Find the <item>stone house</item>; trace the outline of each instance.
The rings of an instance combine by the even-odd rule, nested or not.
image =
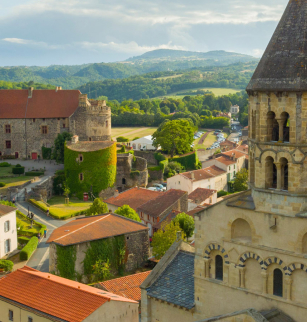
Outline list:
[[[230,110],[231,114],[238,114],[240,110],[240,107],[238,105],[235,105],[231,106]]]
[[[212,165],[202,169],[181,173],[172,177],[167,179],[167,189],[179,189],[188,192],[188,194],[192,193],[195,189],[200,188],[219,190],[227,190],[227,176],[226,169],[222,169],[213,163]]]
[[[138,206],[139,207],[145,203],[158,197],[162,192],[154,191],[143,188],[137,187],[135,187],[120,193],[116,192],[114,196],[109,198],[103,201],[107,204],[109,210],[113,212],[124,205],[129,205],[133,210],[137,211]]]
[[[0,204],[0,259],[17,249],[18,244],[17,239],[16,216],[16,208]]]
[[[58,276],[60,273],[58,267],[58,246],[62,247],[75,246],[76,255],[75,262],[75,272],[82,276],[82,281],[86,282],[88,277],[84,275],[84,260],[89,249],[91,249],[91,242],[95,241],[108,240],[113,243],[115,237],[123,235],[124,241],[125,254],[124,258],[125,270],[129,272],[133,271],[138,267],[142,266],[147,259],[149,254],[149,245],[148,228],[143,224],[112,213],[82,218],[74,220],[54,230],[48,240],[49,248],[49,270],[55,272]]]
[[[155,198],[142,205],[137,208],[138,213],[142,222],[148,226],[150,236],[160,228],[162,222],[167,219],[172,212],[175,211],[178,213],[185,212],[185,214],[188,210],[188,195],[186,191],[172,189],[160,194],[160,195]]]
[[[217,190],[207,189],[202,188],[198,188],[188,195],[189,204],[188,205],[188,211],[192,210],[198,206],[206,206],[214,204],[217,202]]]
[[[81,94],[79,90],[62,90],[60,86],[53,90],[34,90],[32,87],[27,90],[0,90],[0,132],[2,133],[0,143],[0,155],[11,155],[17,158],[27,158],[36,159],[42,156],[42,147],[52,147],[55,139],[59,133],[68,132],[72,133],[73,135],[78,134],[81,141],[100,141],[111,140],[111,108],[107,107],[105,101],[88,100],[87,94]]]
[[[5,276],[0,279],[0,309],[2,321],[33,322],[45,322],[49,321],[58,322],[64,321],[85,322],[97,322],[101,321],[112,322],[118,322],[123,321],[132,322],[139,322],[138,306],[138,302],[80,283],[56,276],[52,274],[41,272],[29,267],[25,266]]]

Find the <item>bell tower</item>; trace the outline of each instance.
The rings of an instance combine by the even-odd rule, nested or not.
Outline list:
[[[283,16],[256,70],[247,88],[249,99],[249,180],[256,209],[276,213],[293,216],[307,216],[307,102],[307,0],[290,0]]]

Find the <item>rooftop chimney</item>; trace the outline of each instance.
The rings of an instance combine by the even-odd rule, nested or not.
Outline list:
[[[71,144],[76,144],[79,140],[79,139],[78,135],[74,135],[72,138],[71,142],[73,143]]]
[[[32,98],[32,94],[33,94],[34,87],[29,87],[28,90],[28,98]]]
[[[232,158],[235,162],[236,158],[235,153],[232,153]]]
[[[55,90],[56,92],[63,89],[62,88],[61,86],[57,86]]]
[[[113,197],[117,197],[119,195],[119,191],[117,190],[116,190]]]
[[[194,180],[195,178],[194,172],[190,172],[191,176],[191,179]]]

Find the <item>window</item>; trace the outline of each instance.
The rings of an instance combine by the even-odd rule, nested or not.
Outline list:
[[[223,258],[219,255],[218,254],[215,258],[215,279],[220,280],[222,281],[223,279]]]
[[[42,134],[47,134],[47,126],[42,126]]]
[[[79,180],[81,181],[85,180],[84,179],[83,173],[80,173],[79,176]]]
[[[5,240],[5,252],[6,254],[10,252],[11,245],[11,241],[12,240],[9,239]]]
[[[234,170],[236,166],[237,165],[234,165]]]
[[[63,124],[63,128],[66,128],[66,126],[64,122]]]
[[[212,198],[210,197],[209,202],[211,205],[212,202]]]
[[[279,269],[275,269],[273,275],[274,280],[273,281],[273,295],[281,297],[283,297],[283,274],[281,270]]]
[[[147,214],[147,219],[150,220],[149,214],[148,216]]]
[[[10,132],[11,134],[11,125],[5,125],[5,133],[9,134]]]
[[[35,118],[33,118],[33,122],[35,122]]]
[[[10,222],[8,221],[7,220],[4,224],[4,231],[7,232],[10,230]]]
[[[28,317],[28,322],[33,322],[33,318],[32,317]]]
[[[143,213],[141,211],[141,218],[143,218]]]
[[[180,184],[180,181],[178,181],[178,184]]]
[[[83,160],[83,155],[79,155],[79,162],[82,162]]]
[[[92,141],[92,139],[93,138],[89,137],[89,141]]]
[[[126,184],[126,179],[124,178],[122,178],[122,183],[123,185]]]
[[[13,311],[11,310],[9,310],[9,320],[12,321],[13,321]]]
[[[11,149],[11,141],[6,141],[6,147],[7,149]]]
[[[230,172],[231,168],[229,165],[229,170]]]
[[[43,122],[45,122],[45,118],[43,118]]]

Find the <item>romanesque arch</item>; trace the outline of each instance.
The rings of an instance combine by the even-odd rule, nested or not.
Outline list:
[[[220,244],[216,243],[210,243],[205,249],[204,254],[204,258],[206,259],[210,259],[210,255],[213,250],[219,250],[217,251],[221,252],[223,259],[224,257],[225,263],[225,264],[229,264],[229,257],[227,252],[226,251]]]
[[[284,264],[284,263],[281,259],[271,256],[273,257],[268,257],[268,258],[264,260],[263,265],[263,269],[266,271],[270,265],[275,264],[276,264],[280,266],[284,272],[286,272],[288,268],[288,266]]]
[[[249,259],[255,259],[259,264],[263,270],[265,269],[263,265],[264,265],[264,262],[262,258],[258,255],[252,252],[244,252],[240,257],[237,263],[238,266],[241,267],[245,267],[245,262]]]
[[[239,218],[234,221],[233,222],[231,226],[231,239],[234,240],[239,240],[248,242],[250,241],[251,243],[252,239],[252,232],[251,228],[249,224],[245,219]]]
[[[233,224],[239,219],[243,220],[247,222],[250,228],[250,233],[251,242],[256,235],[256,230],[254,225],[251,219],[247,216],[243,214],[240,214],[240,216],[233,217],[228,223],[228,238],[231,239],[232,239],[233,228]]]

